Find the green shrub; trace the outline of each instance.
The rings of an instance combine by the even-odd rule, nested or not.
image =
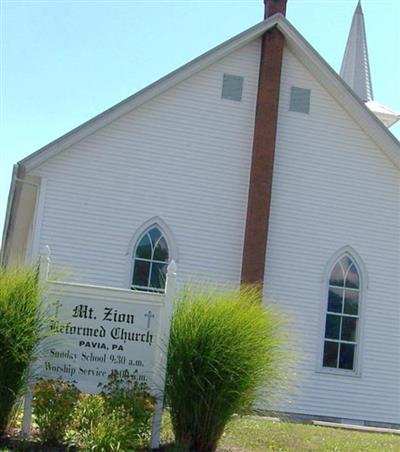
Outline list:
[[[122,418],[113,414],[106,416],[105,405],[103,397],[97,394],[83,394],[77,404],[75,408],[73,419],[67,437],[68,444],[76,447],[83,451],[121,451],[121,445],[124,441],[127,430]]]
[[[135,441],[135,447],[148,445],[150,437],[152,420],[155,404],[155,399],[150,396],[147,386],[144,384],[140,384],[128,377],[120,377],[117,372],[112,372],[109,377],[107,385],[104,386],[101,394],[105,402],[105,409],[106,413],[119,412],[125,412],[130,421],[131,425],[130,429],[133,434],[133,438]]]
[[[78,389],[72,384],[58,379],[50,379],[46,380],[39,380],[33,388],[33,398],[32,409],[35,421],[38,427],[38,437],[43,443],[50,444],[57,444],[63,441],[68,426],[72,418],[74,408],[78,401],[80,393]]]
[[[68,432],[69,442],[72,443],[75,441],[76,433],[84,433],[93,429],[95,425],[104,414],[104,400],[99,394],[82,394],[76,405],[74,410],[73,417],[70,427],[70,431]]]
[[[198,452],[215,450],[227,422],[232,415],[250,409],[256,399],[259,390],[277,381],[284,354],[282,348],[282,317],[271,307],[263,307],[260,302],[260,291],[253,288],[219,292],[207,290],[186,290],[176,306],[171,326],[167,368],[166,399],[170,407],[172,424],[177,444]]]
[[[136,450],[140,449],[135,447],[134,434],[129,416],[123,411],[118,412],[114,411],[106,415],[103,410],[101,414],[96,420],[93,419],[90,424],[85,427],[78,425],[79,421],[75,424],[73,432],[71,432],[69,444],[74,446],[83,451],[101,452],[118,451],[122,452]],[[102,400],[100,396],[92,396],[87,402],[90,404],[97,404],[99,400]],[[79,418],[80,414],[78,410],[75,415]]]
[[[121,378],[114,372],[109,376],[109,380],[99,395],[83,395],[77,405],[74,414],[74,419],[69,432],[69,444],[75,446],[84,451],[92,451],[96,452],[141,450],[148,447],[151,430],[151,422],[154,409],[154,400],[149,394],[146,387],[140,385],[128,378]]]
[[[33,358],[37,347],[44,334],[46,321],[41,310],[41,300],[36,268],[0,269],[0,395],[0,436],[3,435],[8,424],[16,401],[26,386],[28,369]]]

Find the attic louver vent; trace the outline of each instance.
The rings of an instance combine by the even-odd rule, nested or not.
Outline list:
[[[310,110],[310,102],[311,90],[297,87],[291,87],[290,104],[290,111],[304,113],[308,114]]]
[[[237,101],[241,101],[242,97],[243,84],[244,78],[240,76],[225,74],[223,75],[222,98],[225,99]]]

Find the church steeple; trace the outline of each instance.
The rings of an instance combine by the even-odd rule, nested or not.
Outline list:
[[[373,100],[373,95],[369,62],[366,35],[364,17],[361,5],[361,1],[359,1],[354,14],[348,39],[340,72],[340,75],[359,97],[365,102]]]
[[[354,14],[340,72],[342,78],[374,114],[388,127],[396,123],[400,118],[399,114],[378,103],[373,100],[373,94],[370,69],[365,26],[364,17],[361,4],[361,0],[359,0]]]

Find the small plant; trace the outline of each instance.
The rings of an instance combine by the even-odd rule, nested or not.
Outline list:
[[[240,413],[251,408],[261,389],[272,384],[278,378],[280,365],[284,356],[281,346],[281,334],[282,318],[270,307],[262,307],[259,290],[252,288],[220,292],[186,290],[181,300],[177,303],[171,326],[167,368],[166,399],[170,407],[171,419],[177,445],[196,452],[215,451],[226,424],[234,413]]]
[[[116,412],[116,411],[106,414],[103,406],[97,418],[92,420],[88,423],[89,419],[84,420],[83,414],[80,410],[84,407],[80,404],[75,413],[76,419],[72,426],[73,428],[69,433],[68,444],[74,446],[83,451],[101,452],[118,451],[122,452],[135,450],[139,449],[134,447],[134,433],[131,428],[131,420],[124,411]],[[91,395],[85,402],[85,406],[91,410],[96,406],[95,411],[103,401],[100,395]]]
[[[60,379],[50,379],[46,380],[39,380],[33,388],[33,413],[38,429],[38,437],[43,443],[50,444],[57,444],[63,441],[68,426],[71,420],[75,406],[79,400],[80,392],[72,383],[65,382]]]
[[[120,377],[118,372],[114,371],[109,375],[108,382],[104,387],[101,394],[105,402],[105,409],[107,413],[116,412],[120,411],[125,412],[132,422],[132,430],[138,444],[148,444],[149,436],[151,429],[151,422],[155,404],[155,398],[151,397],[148,391],[147,385],[138,383],[128,376]]]
[[[73,417],[68,434],[70,441],[68,442],[73,442],[75,432],[84,432],[92,430],[94,426],[104,414],[104,400],[99,394],[82,394],[75,407]]]
[[[82,450],[89,450],[95,452],[121,451],[141,450],[148,447],[151,429],[151,421],[155,402],[148,392],[146,387],[135,382],[129,377],[120,377],[117,372],[112,372],[109,376],[108,383],[102,387],[102,392],[97,395],[83,395],[77,405],[74,414],[74,419],[68,437],[68,443],[77,447]]]
[[[0,269],[0,398],[0,437],[4,434],[6,428],[11,419],[15,403],[21,395],[26,385],[28,369],[30,364],[34,358],[38,346],[46,331],[47,322],[41,308],[40,288],[38,282],[38,273],[36,268],[17,268],[11,269]]]

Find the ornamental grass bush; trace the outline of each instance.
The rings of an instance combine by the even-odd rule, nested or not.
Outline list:
[[[11,418],[15,404],[17,400],[26,386],[28,370],[39,344],[45,333],[46,321],[41,309],[41,300],[37,269],[17,267],[13,269],[0,269],[0,436],[3,435]]]
[[[171,326],[168,354],[166,389],[166,401],[170,408],[172,426],[178,447],[197,452],[215,451],[226,424],[233,414],[248,412],[260,396],[262,388],[273,386],[278,380],[284,359],[282,326],[284,322],[282,317],[272,306],[264,307],[261,303],[260,291],[254,288],[243,288],[239,290],[214,291],[210,290],[185,290],[183,295],[176,305]]]

